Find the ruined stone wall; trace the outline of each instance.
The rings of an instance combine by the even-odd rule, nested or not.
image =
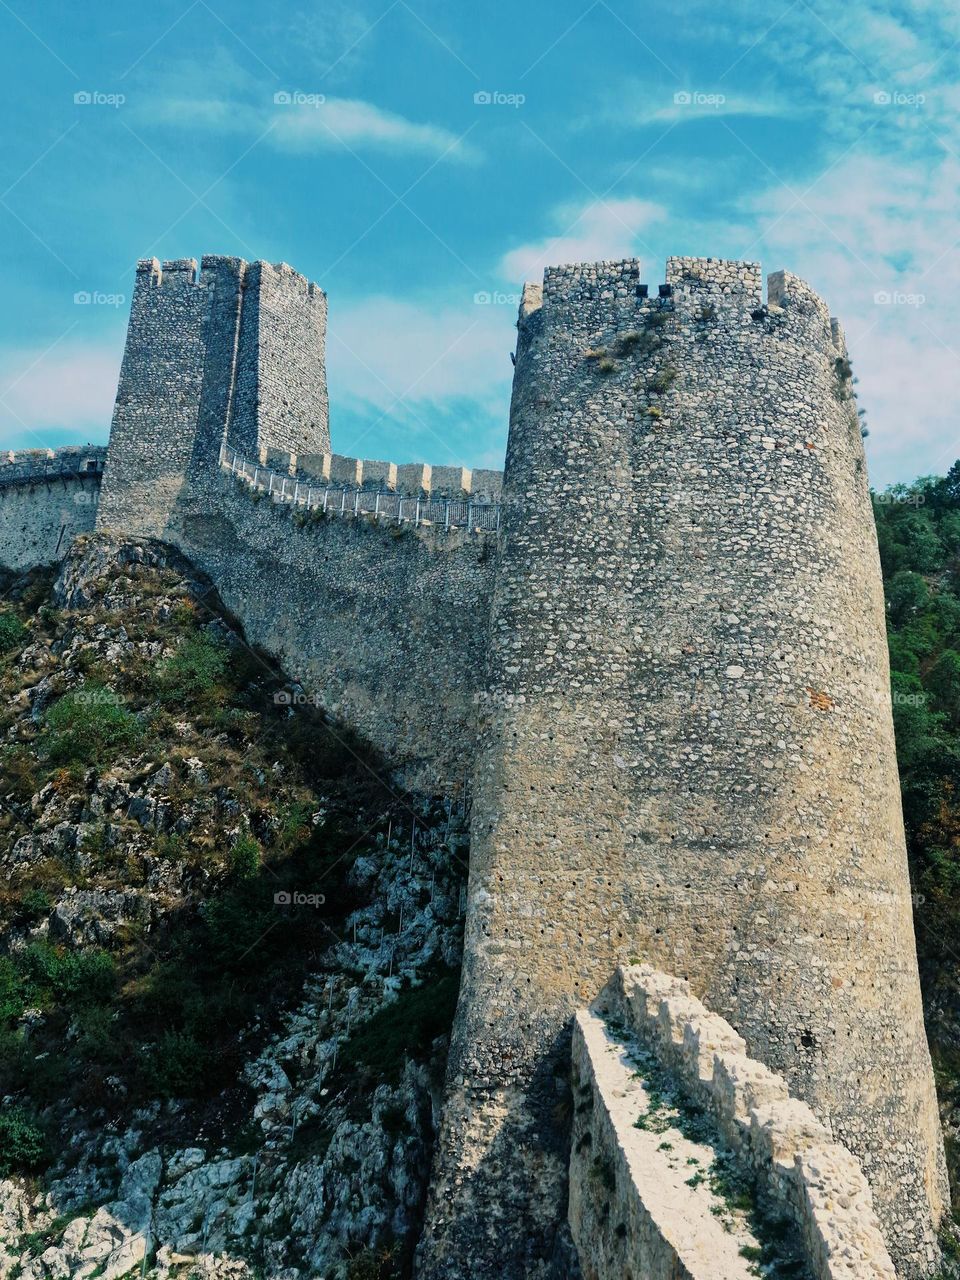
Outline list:
[[[649,298],[635,261],[549,269],[542,288],[524,291],[504,489],[505,509],[475,794],[465,960],[437,1168],[418,1265],[423,1278],[460,1275],[464,1256],[476,1278],[563,1275],[566,1138],[556,1103],[563,1096],[572,1009],[592,1000],[615,965],[638,956],[686,979],[860,1160],[900,1275],[926,1274],[947,1192],[933,1081],[922,1021],[889,697],[882,587],[862,451],[845,358],[821,299],[785,272],[770,278],[767,304],[756,264],[671,258],[666,283]]]
[[[59,450],[28,450],[0,454],[0,567],[22,571],[62,559],[76,535],[90,531],[94,528],[105,449],[87,446],[82,448],[69,447]]]
[[[303,683],[304,693],[380,748],[409,786],[462,794],[475,756],[475,704],[486,655],[495,545],[492,535],[383,525],[361,518],[323,517],[272,500],[215,467],[205,485],[180,502],[163,534],[211,578],[227,607],[239,618],[249,641],[279,658],[290,677]]]

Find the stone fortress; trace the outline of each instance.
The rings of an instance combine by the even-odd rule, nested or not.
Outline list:
[[[950,1199],[922,1016],[891,718],[882,586],[861,440],[843,334],[816,293],[786,271],[762,280],[757,263],[671,257],[659,288],[643,284],[636,260],[552,268],[523,291],[506,467],[501,473],[348,458],[331,453],[324,359],[326,295],[288,267],[211,257],[139,266],[109,448],[0,458],[0,560],[15,568],[56,559],[76,534],[96,528],[172,542],[208,575],[253,642],[276,655],[308,694],[379,746],[408,784],[470,795],[473,821],[463,977],[418,1273],[422,1277],[698,1277],[740,1276],[744,1258],[723,1265],[700,1187],[651,1176],[623,1106],[636,1076],[620,1063],[628,1039],[663,1062],[757,1176],[763,1197],[789,1219],[812,1276],[932,1276],[940,1262],[936,1236]]]

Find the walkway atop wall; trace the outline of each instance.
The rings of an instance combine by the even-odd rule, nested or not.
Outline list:
[[[385,489],[367,489],[357,486],[313,483],[244,459],[232,449],[224,445],[220,457],[221,467],[276,502],[289,503],[331,516],[368,516],[391,523],[440,528],[464,528],[473,533],[495,532],[500,528],[501,504],[479,500],[407,495]]]
[[[71,446],[56,450],[44,449],[0,452],[0,487],[33,482],[44,479],[98,477],[102,474],[106,456],[106,446]]]

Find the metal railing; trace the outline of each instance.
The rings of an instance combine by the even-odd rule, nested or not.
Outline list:
[[[276,502],[285,502],[333,516],[359,517],[364,516],[399,524],[406,523],[444,528],[465,528],[472,532],[497,532],[500,526],[501,505],[477,500],[406,495],[387,490],[328,485],[310,479],[281,474],[243,459],[235,450],[224,444],[220,457],[221,466]]]
[[[37,458],[0,464],[0,487],[50,479],[82,478],[102,475],[105,460],[102,454],[78,453],[74,455],[57,455],[52,458]]]

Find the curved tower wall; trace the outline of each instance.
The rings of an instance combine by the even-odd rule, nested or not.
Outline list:
[[[564,1102],[570,1013],[596,995],[617,964],[641,958],[689,979],[693,992],[744,1035],[750,1053],[781,1074],[861,1162],[901,1275],[929,1273],[947,1187],[933,1080],[922,1019],[889,695],[882,586],[862,448],[840,333],[817,295],[789,273],[771,276],[766,306],[757,264],[674,258],[658,296],[646,298],[635,261],[551,269],[523,298],[505,482],[505,518],[491,624],[492,652],[477,771],[464,973],[435,1178],[419,1260],[421,1277],[460,1275],[511,1277],[563,1274],[565,1181]]]

